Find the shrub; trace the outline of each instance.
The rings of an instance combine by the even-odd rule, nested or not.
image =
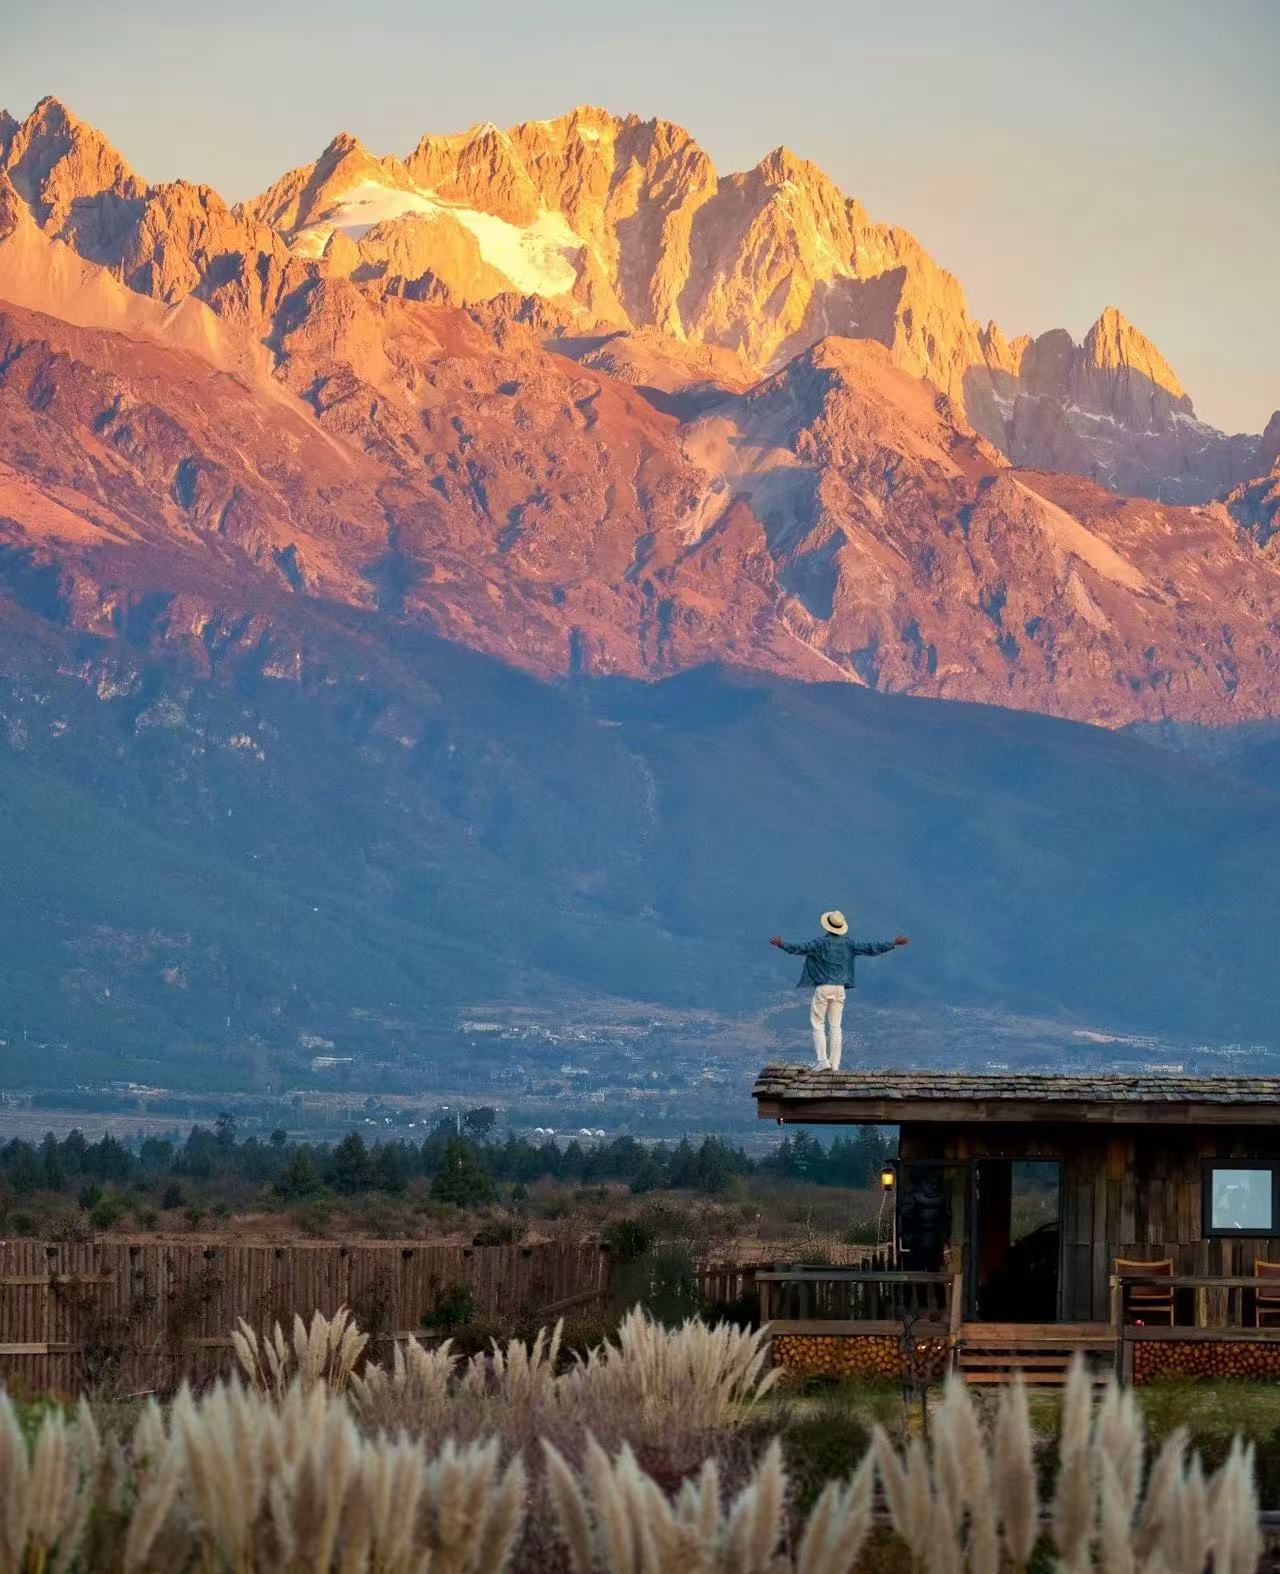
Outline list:
[[[781,1419],[781,1432],[785,1458],[798,1505],[806,1510],[812,1506],[827,1483],[847,1476],[851,1462],[865,1456],[871,1440],[871,1427],[838,1390],[805,1403],[791,1404]]]
[[[538,1198],[536,1206],[537,1215],[547,1221],[557,1221],[570,1217],[573,1211],[570,1199],[561,1192],[552,1192]]]
[[[560,1345],[561,1355],[567,1358],[585,1358],[589,1352],[604,1343],[616,1330],[616,1324],[602,1308],[594,1312],[588,1311],[566,1317],[563,1322]]]
[[[289,1216],[292,1223],[302,1234],[312,1238],[325,1238],[328,1234],[333,1212],[332,1203],[323,1199],[312,1199],[293,1208]]]
[[[359,1208],[356,1218],[360,1229],[376,1239],[390,1240],[402,1238],[411,1232],[411,1225],[407,1219],[404,1207],[384,1200],[367,1200]]]
[[[472,1321],[476,1314],[474,1294],[469,1285],[458,1283],[447,1287],[438,1295],[427,1320],[432,1328],[447,1334]]]
[[[493,1352],[508,1331],[491,1319],[478,1315],[470,1319],[454,1325],[449,1336],[450,1347],[460,1356],[480,1359],[487,1373],[490,1368]]]
[[[525,1228],[522,1221],[509,1217],[492,1217],[482,1222],[473,1238],[473,1245],[480,1247],[518,1244],[524,1238]]]
[[[675,1244],[652,1247],[637,1257],[621,1263],[611,1275],[611,1295],[615,1306],[639,1305],[660,1323],[672,1328],[697,1315],[701,1310],[694,1258],[686,1246]]]
[[[621,1218],[610,1222],[602,1233],[602,1242],[612,1254],[615,1262],[620,1263],[628,1262],[648,1251],[652,1243],[652,1233],[639,1218]]]
[[[646,1204],[635,1216],[636,1221],[655,1239],[693,1239],[698,1233],[698,1223],[693,1211],[665,1200],[655,1200]]]
[[[123,1217],[125,1209],[123,1201],[114,1195],[104,1194],[93,1204],[88,1213],[89,1222],[95,1230],[109,1230]]]
[[[873,1219],[855,1223],[841,1232],[840,1239],[843,1245],[864,1245],[877,1246],[878,1242],[878,1223]]]
[[[92,1228],[88,1221],[77,1211],[65,1209],[58,1209],[45,1216],[41,1232],[52,1241],[75,1244],[87,1243],[92,1237]]]

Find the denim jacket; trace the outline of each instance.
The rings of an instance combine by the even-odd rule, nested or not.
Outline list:
[[[855,957],[880,955],[894,949],[894,942],[864,942],[825,933],[813,940],[797,944],[783,943],[781,949],[790,954],[804,956],[805,962],[797,987],[816,987],[822,985],[841,985],[851,988],[855,987]]]

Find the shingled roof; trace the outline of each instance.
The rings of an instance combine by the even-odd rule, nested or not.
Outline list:
[[[770,1064],[759,1073],[753,1091],[760,1118],[791,1122],[896,1124],[906,1121],[1040,1121],[1147,1124],[1157,1122],[1257,1125],[1280,1121],[1280,1078],[1170,1075],[1058,1075],[1043,1073],[979,1073],[935,1071],[822,1071],[811,1065]]]

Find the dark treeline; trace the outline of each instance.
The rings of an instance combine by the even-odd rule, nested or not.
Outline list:
[[[193,1194],[258,1192],[285,1203],[323,1194],[402,1193],[415,1181],[426,1181],[436,1201],[468,1205],[494,1202],[504,1191],[544,1180],[577,1184],[625,1183],[634,1194],[669,1188],[715,1195],[729,1190],[737,1180],[751,1177],[853,1187],[873,1185],[890,1150],[884,1132],[869,1127],[825,1145],[804,1131],[785,1139],[770,1154],[757,1159],[714,1137],[668,1145],[649,1145],[627,1136],[588,1145],[495,1136],[496,1112],[486,1108],[469,1111],[461,1132],[452,1121],[442,1121],[420,1144],[392,1138],[368,1143],[357,1130],[331,1146],[292,1141],[282,1128],[267,1137],[238,1139],[232,1117],[221,1116],[212,1129],[195,1126],[183,1140],[150,1135],[131,1147],[109,1135],[91,1143],[77,1130],[60,1139],[50,1134],[37,1144],[16,1138],[0,1148],[0,1206],[41,1194],[71,1194],[104,1225],[124,1210],[121,1192],[144,1197],[163,1209],[187,1207]]]

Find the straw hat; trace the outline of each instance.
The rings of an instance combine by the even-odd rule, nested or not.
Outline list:
[[[842,936],[848,933],[848,924],[843,914],[836,909],[822,913],[820,922],[824,930],[835,936]]]

